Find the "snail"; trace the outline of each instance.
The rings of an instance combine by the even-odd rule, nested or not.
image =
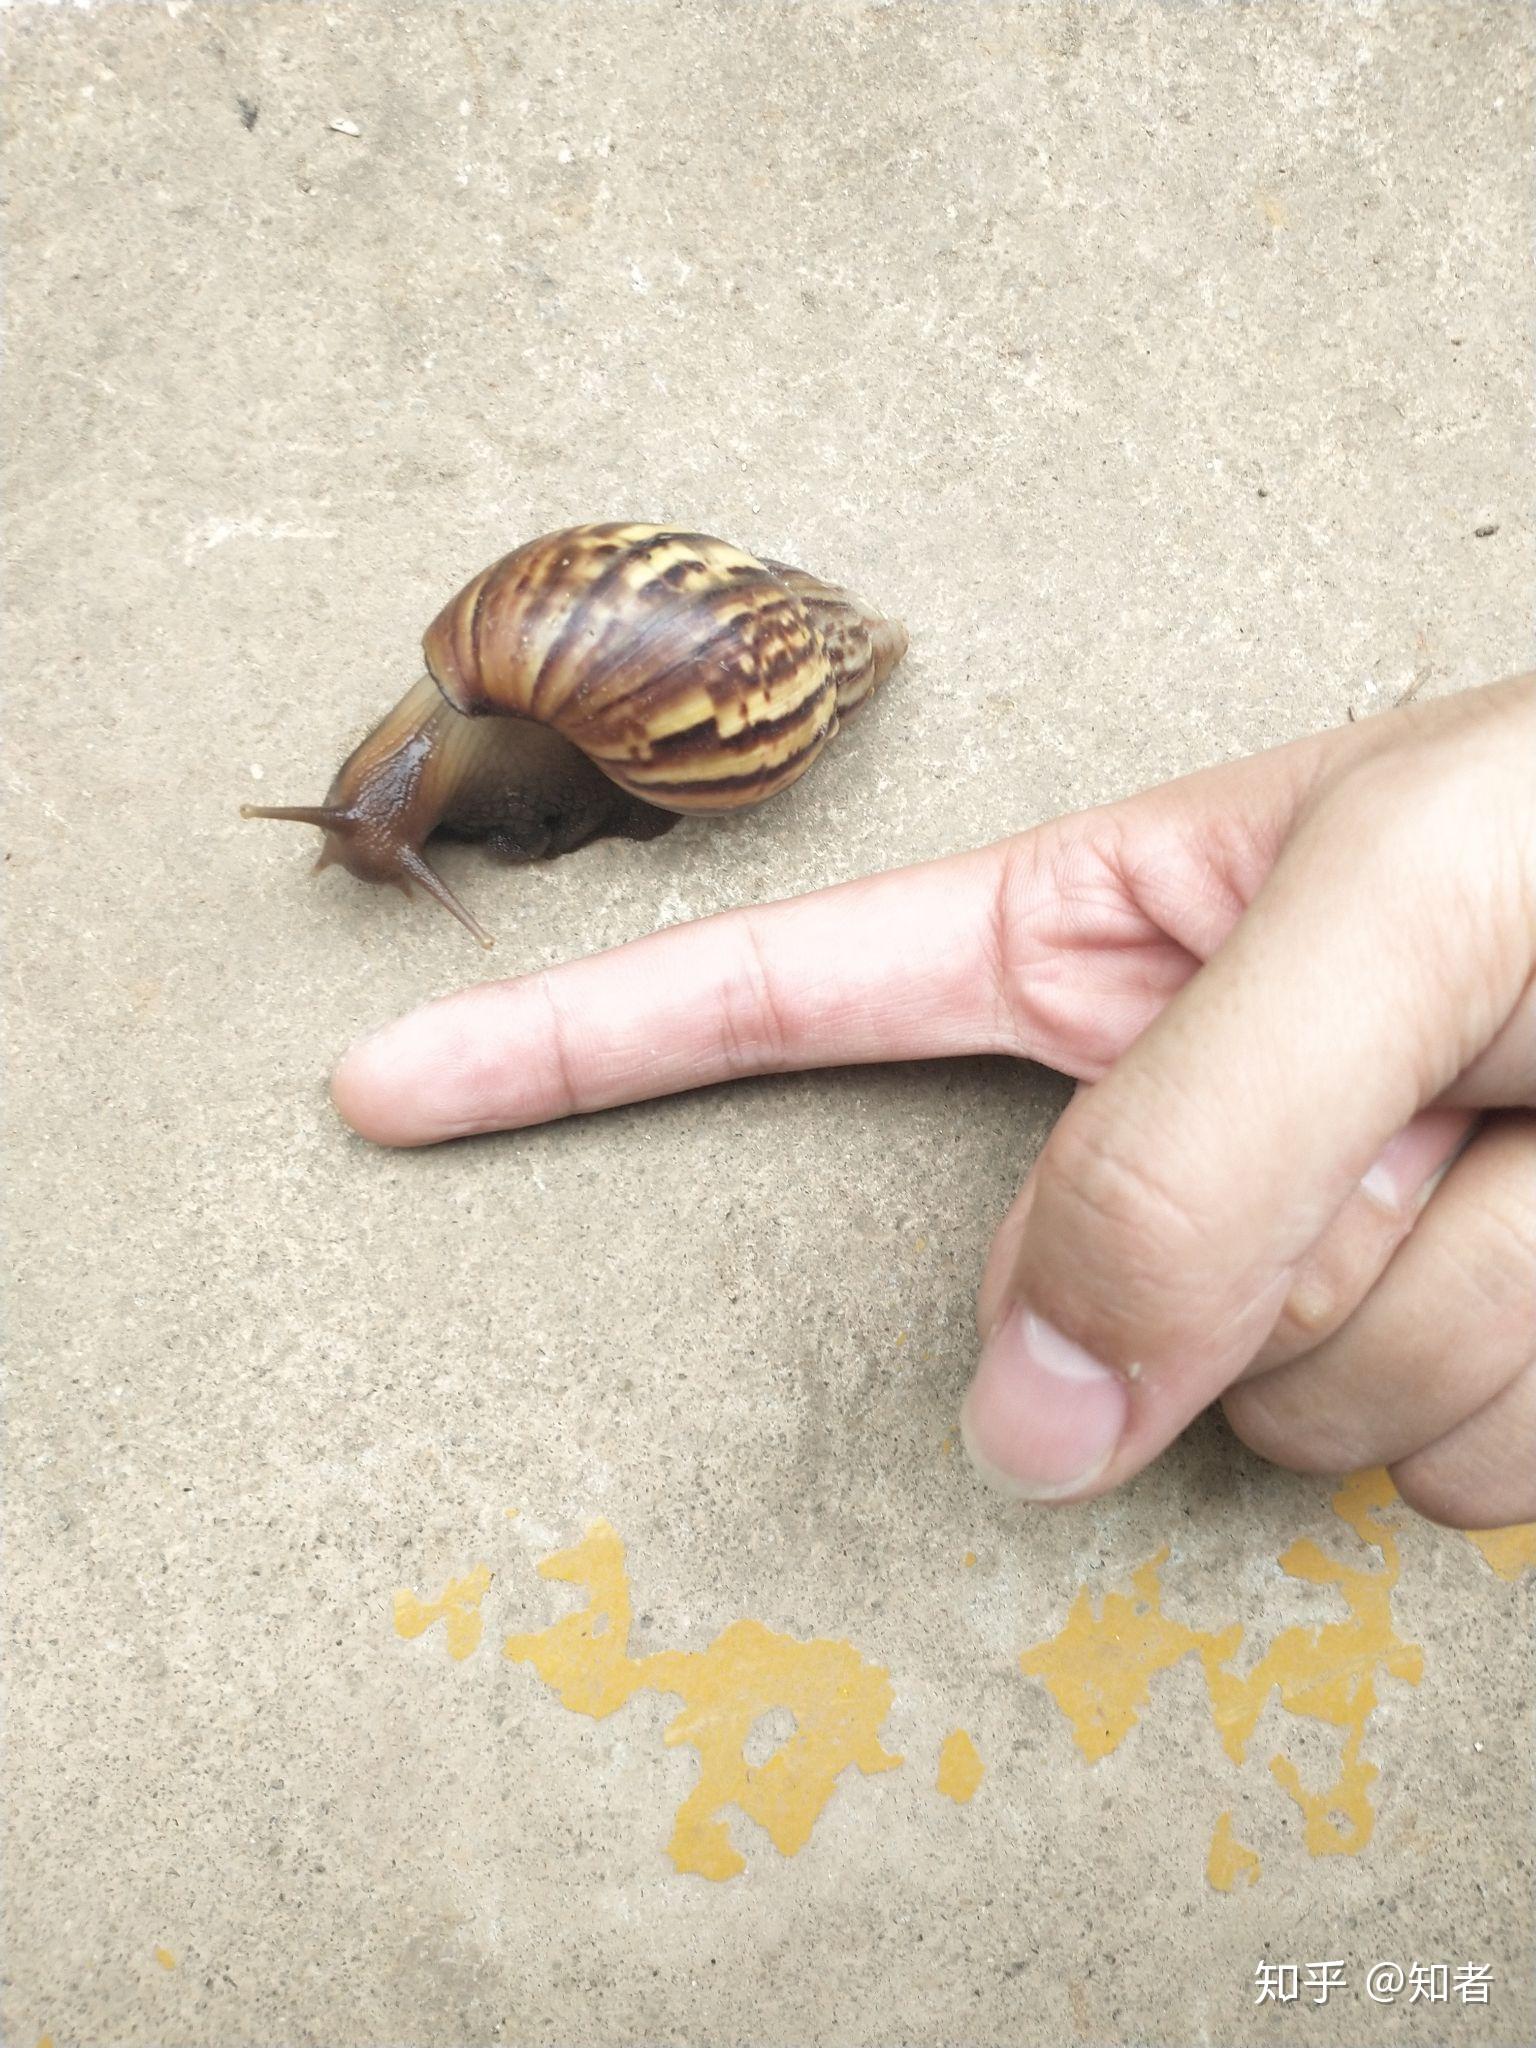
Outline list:
[[[431,834],[482,840],[507,857],[530,859],[559,855],[603,836],[655,838],[688,812],[724,812],[757,805],[799,779],[853,711],[886,679],[906,651],[907,633],[853,594],[785,564],[759,559],[710,536],[651,525],[604,523],[570,527],[527,543],[474,577],[434,620],[424,636],[426,674],[346,758],[319,807],[242,806],[241,816],[295,820],[320,827],[326,835],[317,868],[338,862],[363,879],[426,890],[487,947],[493,942],[428,863],[422,849]]]

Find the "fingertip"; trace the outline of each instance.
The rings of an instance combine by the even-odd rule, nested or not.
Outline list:
[[[331,1101],[341,1119],[361,1136],[379,1144],[406,1148],[427,1145],[464,1133],[470,1063],[465,1053],[455,1050],[463,1036],[447,1013],[450,1003],[430,1003],[358,1039],[343,1053],[331,1077]]]
[[[330,1078],[330,1100],[339,1118],[357,1134],[376,1143],[396,1145],[413,1143],[409,1110],[402,1116],[397,1062],[391,1051],[390,1041],[399,1026],[388,1026],[355,1040],[342,1055]]]

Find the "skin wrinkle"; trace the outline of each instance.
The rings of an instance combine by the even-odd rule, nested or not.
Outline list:
[[[1186,1275],[1203,1271],[1205,1247],[1222,1227],[1224,1216],[1195,1209],[1187,1200],[1183,1182],[1199,1180],[1197,1154],[1185,1166],[1170,1137],[1199,1132],[1209,1107],[1200,1071],[1165,1061],[1157,1071],[1154,1094],[1143,1088],[1141,1103],[1121,1089],[1108,1096],[1079,1097],[1041,1157],[1054,1194],[1061,1190],[1087,1213],[1061,1236],[1101,1246],[1095,1262],[1104,1270],[1107,1294],[1123,1293],[1128,1282],[1145,1291],[1137,1306],[1146,1315],[1152,1295],[1151,1328],[1194,1318],[1211,1348],[1251,1321],[1282,1283],[1288,1286],[1297,1259],[1332,1215],[1335,1204],[1300,1227],[1297,1253],[1253,1276],[1253,1284],[1213,1319],[1211,1303],[1187,1298]],[[1163,1347],[1149,1339],[1142,1348],[1154,1357]],[[1109,1250],[1101,1247],[1107,1229]]]
[[[737,979],[727,978],[721,988],[722,1027],[741,1074],[783,1071],[787,1063],[787,1037],[774,984],[774,973],[770,968],[751,911],[736,914],[741,943],[739,949],[743,970]],[[739,1018],[745,1018],[748,1027],[744,1033]]]
[[[535,977],[534,990],[549,1016],[549,1047],[559,1086],[561,1107],[557,1114],[563,1117],[576,1113],[580,1103],[580,1096],[575,1078],[574,1062],[569,1043],[569,1020],[562,1009],[553,984],[553,978],[546,970]]]
[[[1276,1400],[1277,1383],[1283,1379],[1285,1367],[1239,1384],[1223,1395],[1222,1405],[1228,1422],[1238,1439],[1255,1454],[1304,1474],[1325,1474],[1366,1468],[1371,1462],[1367,1437],[1350,1435],[1338,1417],[1318,1417],[1290,1402],[1281,1407]]]
[[[1216,850],[1220,832],[1206,827],[1154,836],[1151,847],[1140,847],[1123,835],[1110,842],[1109,857],[1124,896],[1140,910],[1150,926],[1188,953],[1194,963],[1203,964],[1236,926],[1262,881],[1262,873],[1256,874],[1247,888],[1234,877],[1235,860],[1229,849]],[[1190,853],[1192,840],[1211,856],[1204,862]]]
[[[1083,887],[1083,865],[1114,877],[1096,849],[1072,839],[1063,847],[1050,846],[1042,863],[1042,836],[1038,830],[1002,846],[1003,867],[990,907],[997,929],[999,999],[1010,1019],[1006,1043],[998,1047],[1019,1057],[1042,1058],[1066,1039],[1074,1044],[1075,1056],[1059,1064],[1077,1080],[1101,1079],[1125,1044],[1154,1019],[1155,1007],[1140,1017],[1134,1032],[1114,1032],[1111,1019],[1130,1007],[1123,987],[1111,1002],[1098,994],[1106,954],[1118,966],[1140,952],[1148,956],[1147,992],[1167,996],[1183,985],[1199,964],[1122,896]],[[1074,904],[1092,903],[1098,915],[1097,926],[1061,910]],[[1084,1004],[1083,984],[1095,989],[1096,1000]]]
[[[1029,901],[1031,892],[1020,885],[1019,868],[1027,862],[1032,876],[1036,865],[1036,845],[1031,836],[1021,841],[1005,842],[997,849],[996,874],[986,896],[986,915],[982,929],[983,958],[997,1021],[997,1040],[991,1050],[1021,1058],[1028,1057],[1030,1039],[1025,1010],[1014,991],[1023,989],[1025,973],[1012,959],[1015,948],[1011,933],[1028,920],[1014,918],[1012,907],[1016,901]]]
[[[1153,795],[1166,796],[1166,813],[1143,841],[1131,827],[1131,805],[1122,818],[1101,814],[1116,827],[1107,840],[1108,855],[1125,891],[1152,924],[1202,964],[1213,955],[1255,900],[1314,793],[1346,764],[1332,771],[1319,736],[1311,736],[1258,757],[1267,773],[1252,805],[1211,800],[1212,790],[1237,771],[1249,770],[1251,762],[1232,763],[1204,770]],[[1373,743],[1373,723],[1366,722],[1332,738],[1349,746],[1354,760]],[[1177,879],[1162,903],[1164,874]],[[1201,909],[1217,913],[1197,922],[1191,912]]]
[[[1160,863],[1141,859],[1124,876],[1123,887],[1152,926],[1188,954],[1193,964],[1202,966],[1226,939],[1249,905],[1226,875],[1202,879],[1191,867],[1184,848],[1169,848]]]
[[[1513,1177],[1497,1185],[1478,1202],[1477,1231],[1441,1243],[1440,1249],[1446,1260],[1456,1266],[1490,1315],[1501,1315],[1512,1305],[1530,1307],[1536,1294],[1536,1206],[1529,1202],[1523,1174],[1516,1185]],[[1528,1166],[1536,1167],[1536,1150],[1533,1146]]]
[[[1055,1234],[1057,1242],[1075,1241],[1093,1246],[1092,1265],[1104,1276],[1134,1274],[1137,1285],[1156,1294],[1165,1290],[1177,1305],[1190,1258],[1210,1233],[1210,1219],[1190,1213],[1174,1180],[1165,1178],[1145,1153],[1124,1147],[1122,1130],[1097,1109],[1085,1106],[1084,1114],[1065,1117],[1047,1145],[1040,1164],[1040,1193],[1067,1208]],[[1141,1300],[1142,1344],[1130,1346],[1131,1355],[1159,1352],[1157,1304]],[[1096,1343],[1069,1326],[1064,1332],[1096,1355]],[[1038,1288],[1025,1286],[1023,1292],[1049,1314]],[[1118,1339],[1121,1326],[1111,1313],[1102,1326]],[[1045,1292],[1054,1295],[1057,1287],[1048,1280]]]
[[[1112,944],[1121,947],[1150,940],[1176,946],[1163,925],[1147,914],[1124,883],[1123,862],[1115,857],[1113,832],[1104,846],[1075,834],[1050,847],[1045,866],[1049,889],[1039,898],[1034,921],[1042,936],[1048,928],[1051,945],[1067,950]]]

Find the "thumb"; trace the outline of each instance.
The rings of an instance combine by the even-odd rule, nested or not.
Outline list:
[[[1480,714],[1349,767],[1302,815],[1263,887],[1224,945],[1095,1087],[1080,1092],[1054,1130],[1006,1227],[1005,1273],[985,1290],[985,1349],[961,1416],[966,1445],[979,1469],[1008,1491],[1032,1499],[1069,1499],[1112,1487],[1141,1468],[1238,1376],[1271,1331],[1296,1268],[1391,1139],[1495,1039],[1530,976],[1528,732],[1511,732],[1507,713],[1528,724],[1530,701],[1481,695]]]

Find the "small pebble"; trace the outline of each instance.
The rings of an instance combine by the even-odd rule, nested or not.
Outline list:
[[[360,137],[361,131],[359,125],[350,119],[339,117],[330,121],[328,125],[331,131],[353,137]]]

